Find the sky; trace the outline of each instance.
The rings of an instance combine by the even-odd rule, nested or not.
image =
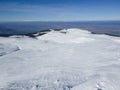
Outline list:
[[[106,20],[120,20],[120,0],[0,0],[0,21],[89,21]]]

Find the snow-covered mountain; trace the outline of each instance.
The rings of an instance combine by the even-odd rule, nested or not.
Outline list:
[[[0,90],[119,90],[120,88],[120,37],[115,37],[106,35],[98,34],[93,34],[89,31],[74,28],[70,29],[57,31],[52,30],[49,32],[45,34],[40,36],[36,34],[36,38],[31,38],[27,36],[20,36],[4,37],[0,37]]]

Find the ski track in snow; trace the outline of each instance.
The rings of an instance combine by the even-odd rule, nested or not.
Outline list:
[[[19,38],[13,37],[15,36],[6,38],[4,37],[0,37],[0,90],[119,90],[120,86],[120,38],[106,35],[92,34],[86,30],[82,30],[74,28],[72,29],[57,31],[53,30],[41,36],[37,36],[37,39],[30,38],[26,36],[22,37],[23,36],[19,36]]]

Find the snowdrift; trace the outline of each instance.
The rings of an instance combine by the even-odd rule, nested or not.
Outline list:
[[[49,32],[41,36],[37,36],[36,38],[31,38],[26,36],[17,38],[17,36],[10,37],[4,38],[6,37],[0,37],[0,90],[119,90],[120,86],[120,51],[120,38],[106,35],[93,34],[86,30],[76,29],[77,28],[73,28],[71,29],[65,29],[60,31],[56,31],[52,30]]]

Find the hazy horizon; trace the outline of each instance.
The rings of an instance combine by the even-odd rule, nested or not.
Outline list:
[[[65,22],[78,21],[119,21],[120,19],[120,11],[119,13],[120,4],[119,6],[120,1],[118,0],[28,0],[30,1],[24,0],[0,0],[0,13],[1,11],[0,18],[0,22],[6,22],[23,21],[41,21],[45,22],[49,21],[61,21]]]

